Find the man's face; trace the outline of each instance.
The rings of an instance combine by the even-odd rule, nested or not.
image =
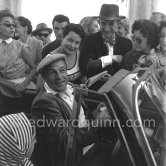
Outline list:
[[[61,41],[63,37],[63,33],[64,27],[69,23],[65,22],[59,23],[55,21],[54,21],[53,25],[53,29],[55,34],[56,39]]]
[[[42,41],[43,42],[43,46],[49,43],[50,41],[50,36],[48,31],[46,30],[41,30],[37,35],[36,33],[36,38]]]
[[[100,27],[100,29],[103,35],[106,40],[106,41],[111,42],[111,43],[115,41],[115,33],[118,31],[117,26],[117,21],[115,20],[108,20],[100,19],[99,23]]]
[[[68,84],[67,68],[65,63],[64,60],[58,60],[54,62],[48,66],[45,72],[44,77],[45,80],[49,87],[53,90],[57,92],[61,92],[65,90],[66,90],[67,82]]]
[[[7,38],[12,38],[14,36],[15,30],[15,24],[14,20],[10,17],[5,17],[1,19],[0,24],[0,38],[4,40],[9,39]]]

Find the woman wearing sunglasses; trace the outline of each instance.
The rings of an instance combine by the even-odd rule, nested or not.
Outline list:
[[[157,60],[156,47],[157,47],[159,43],[158,34],[157,25],[148,20],[138,20],[134,22],[132,26],[132,32],[133,50],[132,50],[125,55],[122,61],[121,68],[132,71],[132,70],[138,66],[147,66],[147,65],[149,66]]]
[[[12,114],[4,116],[3,115],[0,119],[0,165],[3,166],[7,165],[8,166],[33,166],[32,162],[30,160],[31,155],[34,149],[34,146],[36,142],[36,131],[35,127],[33,123],[34,122],[32,118],[28,115],[26,115],[23,113],[19,113],[15,114]]]
[[[1,10],[0,13],[0,88],[8,85],[12,87],[17,91],[21,92],[25,91],[26,88],[35,88],[35,86],[31,81],[33,78],[36,72],[36,68],[31,57],[30,53],[28,49],[22,42],[12,39],[14,35],[15,31],[15,27],[14,16],[7,10]],[[26,70],[26,65],[28,65],[30,69],[30,71],[27,75]]]

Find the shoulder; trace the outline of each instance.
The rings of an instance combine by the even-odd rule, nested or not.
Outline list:
[[[38,44],[42,43],[42,41],[37,39],[36,37],[32,36],[30,36],[29,39],[30,42],[34,43],[38,43]]]
[[[117,36],[117,41],[121,43],[128,44],[132,44],[132,42],[129,38]]]
[[[100,40],[102,39],[102,33],[100,31],[96,33],[88,36],[86,37],[85,41],[89,41]]]
[[[54,42],[49,43],[45,46],[44,46],[43,50],[47,50],[51,48],[53,49],[51,51],[57,48],[58,46],[59,48],[60,42],[57,40],[52,41]]]

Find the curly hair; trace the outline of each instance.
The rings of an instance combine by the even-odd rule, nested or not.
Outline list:
[[[7,17],[9,17],[13,19],[14,21],[14,16],[9,9],[3,9],[5,10],[0,10],[0,20],[1,22],[2,18]]]
[[[20,25],[23,27],[27,26],[28,28],[28,29],[27,33],[30,34],[32,33],[32,25],[30,20],[22,16],[18,16],[17,18],[16,16],[16,20],[20,23]]]
[[[134,31],[138,31],[136,30],[140,31],[140,32],[143,36],[143,37],[147,38],[147,43],[151,48],[155,48],[157,47],[159,43],[158,30],[157,25],[149,20],[143,19],[139,20],[137,20],[133,23],[132,28],[132,33],[134,33]]]
[[[129,19],[128,19],[124,17],[124,18],[119,19],[117,22],[118,24],[123,26],[126,32],[125,35],[126,33],[126,35],[130,33],[130,24]]]
[[[93,23],[93,21],[97,21],[98,23],[98,18],[96,17],[83,17],[85,18],[81,19],[80,23],[79,23],[83,28],[85,32],[85,34],[89,35],[90,33],[89,32],[89,28]]]

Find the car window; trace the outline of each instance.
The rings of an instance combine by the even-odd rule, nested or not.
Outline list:
[[[118,127],[118,121],[114,119],[115,114],[113,113],[115,110],[113,112],[113,106],[110,101],[110,100],[107,95],[99,93],[94,91],[88,90],[83,90],[78,88],[77,91],[77,95],[75,95],[75,104],[74,108],[79,110],[80,113],[82,108],[85,110],[86,117],[88,121],[88,123],[92,123],[93,126],[93,121],[100,111],[103,111],[103,109],[107,109],[110,114],[111,118],[110,120],[105,121],[102,127],[97,131],[96,130],[98,139],[96,143],[93,143],[88,146],[83,147],[82,157],[80,158],[79,163],[76,164],[80,166],[82,165],[86,165],[90,164],[91,165],[94,163],[98,163],[102,164],[106,166],[112,164],[110,165],[117,166],[125,166],[123,165],[133,166],[132,164],[131,157],[128,152],[125,144],[122,140],[121,134]],[[72,162],[74,157],[77,154],[74,154],[76,150],[73,150],[78,148],[74,141],[75,139],[73,138],[73,146],[68,146],[66,161],[66,165],[68,165]],[[75,129],[74,136],[72,137],[76,136],[77,135],[77,131]],[[81,106],[78,106],[80,102]],[[99,126],[94,126],[97,127]]]
[[[158,80],[158,78],[153,74],[152,73],[151,77],[147,78],[142,84],[140,87],[138,92],[137,105],[145,135],[149,144],[151,152],[157,165],[163,166],[165,165],[166,147],[165,137],[166,131],[166,125],[165,120],[166,114],[165,116],[166,110],[166,100],[165,91]]]

